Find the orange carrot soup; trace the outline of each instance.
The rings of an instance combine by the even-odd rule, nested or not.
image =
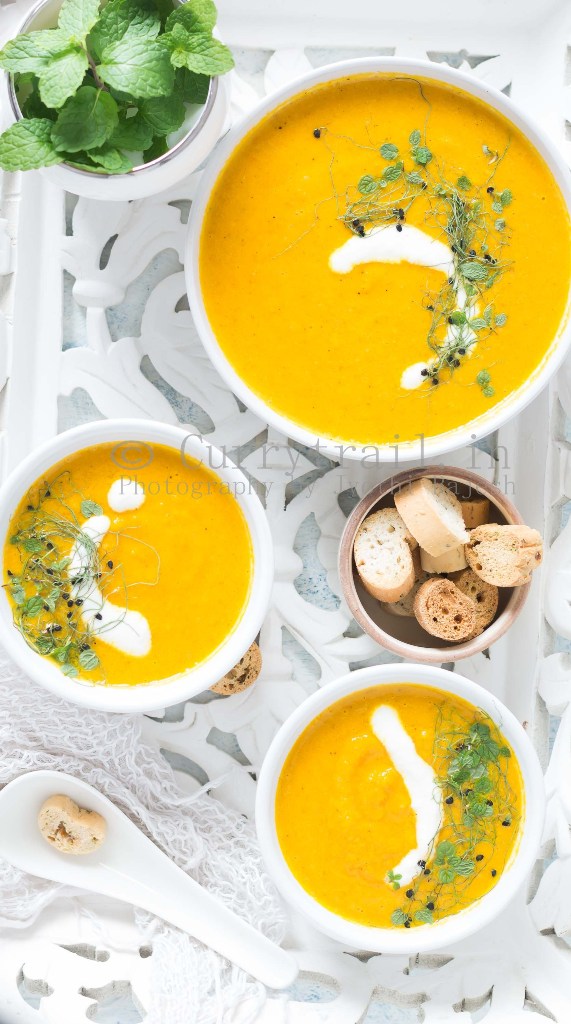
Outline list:
[[[497,726],[484,712],[452,694],[421,685],[399,684],[368,689],[344,698],[317,716],[296,741],[286,760],[277,787],[275,810],[278,840],[288,866],[302,887],[324,907],[344,918],[370,927],[410,927],[432,923],[462,910],[490,891],[500,878],[517,845],[524,811],[522,780],[516,757]]]
[[[173,677],[201,663],[217,650],[242,618],[251,588],[254,555],[248,525],[230,486],[209,469],[175,450],[158,444],[148,446],[149,464],[128,474],[116,464],[117,445],[103,444],[84,449],[51,468],[30,488],[13,515],[4,549],[4,585],[13,605],[14,623],[34,651],[57,662],[65,674],[107,684],[140,684]]]
[[[274,410],[320,437],[365,445],[412,441],[419,434],[433,436],[465,426],[524,385],[535,374],[555,340],[566,315],[570,275],[570,222],[563,197],[547,164],[523,134],[490,106],[454,87],[404,75],[379,74],[348,77],[309,88],[264,117],[237,146],[218,177],[205,214],[200,244],[200,279],[207,316],[224,355],[248,387]]]

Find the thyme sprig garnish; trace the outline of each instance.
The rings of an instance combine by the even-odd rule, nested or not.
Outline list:
[[[471,721],[454,711],[445,723],[443,711],[439,708],[433,754],[445,813],[443,824],[433,842],[426,860],[419,861],[419,872],[405,893],[405,903],[393,912],[391,920],[395,926],[410,927],[414,924],[431,923],[438,918],[458,911],[471,902],[468,889],[481,870],[496,878],[499,866],[494,861],[497,828],[517,828],[520,819],[515,799],[507,778],[507,762],[511,754],[494,722],[483,712]],[[394,887],[390,872],[386,881]]]
[[[123,577],[122,570],[83,528],[80,519],[66,498],[70,492],[80,499],[79,512],[84,520],[104,514],[99,504],[82,495],[74,488],[67,470],[50,482],[46,481],[30,495],[27,506],[17,522],[16,532],[10,537],[10,542],[19,551],[21,567],[17,573],[7,569],[7,581],[4,585],[13,601],[13,619],[16,627],[33,650],[56,661],[64,674],[72,677],[101,668],[96,641],[124,618],[128,605],[128,586]],[[91,605],[98,592],[112,593],[121,590],[125,612],[111,622],[104,620],[100,610],[90,617],[92,623],[82,616],[81,609],[86,600],[91,599]]]
[[[450,379],[477,343],[503,327],[507,321],[506,313],[496,311],[488,298],[489,292],[511,265],[504,255],[509,242],[508,224],[503,215],[514,199],[510,189],[498,192],[492,182],[507,150],[500,154],[483,145],[482,150],[491,168],[482,184],[476,185],[463,173],[453,181],[448,180],[437,158],[428,146],[425,127],[424,135],[416,128],[409,135],[409,153],[401,155],[395,143],[385,142],[377,152],[386,165],[377,172],[363,175],[355,187],[348,188],[339,217],[350,231],[360,237],[375,229],[392,225],[401,233],[413,206],[423,203],[425,221],[436,229],[451,251],[450,272],[440,290],[426,297],[424,304],[431,317],[426,337],[430,355],[422,375],[432,388]],[[495,394],[490,377],[484,384],[477,379],[485,398]],[[328,131],[320,128],[319,139]]]

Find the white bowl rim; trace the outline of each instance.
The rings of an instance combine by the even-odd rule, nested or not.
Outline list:
[[[352,75],[390,72],[417,75],[454,86],[485,102],[518,127],[539,153],[556,181],[571,217],[571,175],[564,158],[548,135],[509,97],[484,81],[447,65],[414,58],[380,56],[355,58],[326,65],[312,70],[278,89],[257,104],[221,141],[206,165],[190,213],[185,254],[185,271],[190,308],[201,341],[211,361],[231,389],[255,414],[285,435],[341,461],[362,459],[366,452],[369,465],[372,449],[376,449],[377,461],[390,463],[435,457],[472,443],[489,434],[514,417],[538,395],[562,363],[571,342],[571,287],[559,329],[548,350],[529,379],[516,390],[478,418],[448,432],[412,441],[374,445],[319,436],[277,411],[250,388],[238,374],[224,353],[209,322],[202,295],[199,271],[200,236],[205,212],[219,174],[237,145],[263,117],[291,97],[314,85]]]
[[[304,701],[283,724],[273,740],[263,762],[258,782],[255,819],[262,854],[269,872],[282,895],[291,906],[323,933],[350,948],[393,954],[408,954],[438,949],[460,941],[486,925],[496,917],[523,886],[533,867],[540,847],[545,809],[544,781],[538,758],[529,738],[511,711],[493,694],[460,674],[429,665],[405,663],[369,667],[357,670],[327,684]],[[325,908],[309,895],[292,873],[279,846],[275,824],[275,792],[284,761],[296,740],[310,722],[322,711],[347,695],[379,685],[389,685],[394,683],[410,683],[431,686],[461,697],[487,712],[499,726],[514,750],[522,773],[525,797],[525,812],[519,842],[499,881],[490,892],[461,912],[431,925],[421,925],[410,930],[367,927],[345,919]]]
[[[243,491],[234,495],[247,521],[253,550],[253,569],[250,594],[242,616],[228,637],[210,657],[185,673],[152,683],[133,685],[98,685],[64,676],[55,663],[31,650],[13,625],[11,605],[3,587],[0,599],[0,642],[9,655],[31,679],[62,699],[98,710],[128,713],[155,711],[181,702],[206,690],[221,678],[239,661],[258,633],[267,610],[273,582],[274,559],[272,537],[263,506],[245,475],[220,450],[190,429],[151,420],[126,418],[94,421],[60,433],[37,448],[12,471],[0,489],[0,529],[2,548],[10,518],[26,490],[44,472],[73,453],[99,444],[136,442],[161,444],[180,449],[184,442],[184,452],[189,456],[219,466],[224,458],[224,466],[210,470],[229,485],[242,485]]]

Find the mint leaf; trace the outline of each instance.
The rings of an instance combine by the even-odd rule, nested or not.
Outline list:
[[[92,671],[99,666],[99,658],[92,649],[83,651],[79,654],[79,661],[81,666],[88,671]]]
[[[69,42],[63,33],[56,29],[49,29],[20,35],[6,44],[0,52],[0,67],[11,73],[36,72],[47,66],[53,57],[69,48]]]
[[[126,173],[133,169],[133,163],[127,155],[110,146],[105,146],[98,150],[90,150],[88,154],[89,159],[102,168],[105,172],[113,174]]]
[[[0,167],[7,171],[24,170],[32,169],[55,164],[61,162],[61,157],[56,151],[51,139],[53,124],[49,119],[43,119],[22,120],[14,124],[0,136]]]
[[[185,68],[179,68],[176,73],[176,82],[175,87],[182,97],[184,102],[201,105],[205,104],[207,99],[211,80],[210,76],[194,73]]]
[[[370,175],[364,175],[359,181],[357,187],[359,192],[363,195],[368,195],[378,190],[379,185],[377,179]]]
[[[77,668],[70,663],[63,663],[61,669],[64,674],[70,678],[74,678],[78,676],[78,672]]]
[[[18,100],[20,108],[24,117],[28,119],[39,118],[43,119],[48,118],[54,120],[57,115],[56,111],[45,106],[40,99],[37,87],[37,81],[35,81],[30,90],[23,99],[18,93]]]
[[[421,134],[419,130],[413,130],[409,136],[409,141],[413,147],[417,147],[421,140]]]
[[[85,51],[78,48],[73,48],[57,57],[45,68],[39,72],[39,93],[41,99],[46,106],[56,109],[62,107],[66,100],[76,92],[81,85],[88,66],[88,60]]]
[[[433,912],[426,908],[422,908],[415,913],[415,920],[428,924],[432,924],[434,920]]]
[[[402,172],[402,163],[388,166],[384,169],[383,174],[383,178],[388,181],[393,181],[398,180]]]
[[[383,158],[387,160],[391,160],[395,159],[398,155],[398,147],[391,143],[384,143],[380,148],[380,153]]]
[[[229,49],[223,44],[206,32],[189,32],[176,23],[172,32],[163,37],[166,43],[172,47],[171,60],[174,67],[185,67],[189,70],[200,74],[217,75],[227,72],[234,66],[234,61]]]
[[[148,163],[164,155],[169,149],[167,141],[165,137],[156,137],[149,148],[144,151],[144,162]]]
[[[151,144],[153,137],[153,128],[138,114],[134,116],[128,117],[120,115],[118,126],[110,137],[110,146],[133,152],[145,151]]]
[[[175,25],[180,25],[189,32],[198,31],[211,32],[216,23],[217,15],[216,5],[211,0],[190,0],[175,9],[167,19],[165,28],[167,32],[171,32]]]
[[[151,0],[110,0],[102,10],[99,18],[89,38],[89,46],[97,55],[101,55],[106,48],[112,44],[119,41],[127,36],[151,39],[159,34],[161,26],[160,17]]]
[[[469,190],[472,186],[472,183],[469,178],[465,175],[461,175],[457,180],[457,184],[459,188],[465,191]]]
[[[499,313],[495,318],[495,326],[500,327],[504,326],[507,321],[507,315],[504,313]]]
[[[103,509],[98,503],[88,499],[84,499],[81,503],[80,510],[81,508],[81,514],[86,518],[94,516],[98,516],[103,514]]]
[[[451,313],[448,319],[453,325],[460,326],[466,323],[466,314],[461,310],[456,310]]]
[[[404,911],[399,908],[394,911],[391,916],[391,920],[392,924],[398,927],[405,924],[408,920],[408,915]]]
[[[33,617],[37,617],[43,609],[44,605],[44,601],[42,597],[36,595],[29,598],[25,603],[23,607],[23,614]]]
[[[110,94],[91,86],[83,86],[65,103],[53,128],[52,139],[57,149],[70,153],[102,146],[111,135],[118,123],[118,109],[115,101]]]
[[[417,146],[412,152],[413,157],[418,164],[425,166],[432,160],[432,154],[430,150],[426,147],[422,146]]]
[[[168,95],[172,92],[174,85],[174,70],[170,60],[169,50],[162,40],[150,40],[129,36],[124,39],[112,44],[105,49],[98,73],[101,79],[118,91],[128,93],[134,97],[143,99]]]
[[[63,0],[58,19],[58,27],[71,40],[83,43],[90,31],[97,21],[99,13],[100,0]]]
[[[478,374],[476,379],[478,384],[481,386],[484,386],[490,382],[491,378],[489,371],[485,370],[481,370]]]
[[[186,114],[185,105],[180,95],[175,92],[170,96],[153,98],[143,101],[140,108],[141,117],[152,127],[154,133],[160,135],[167,135],[177,130],[183,124]]]
[[[488,272],[485,267],[475,262],[466,262],[461,264],[460,270],[464,278],[470,281],[480,281],[485,280],[488,276]]]

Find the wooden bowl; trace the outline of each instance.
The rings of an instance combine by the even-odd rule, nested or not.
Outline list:
[[[461,498],[486,497],[490,502],[490,521],[505,524],[523,524],[523,519],[514,505],[497,487],[473,472],[446,466],[428,466],[404,471],[385,480],[370,491],[357,505],[348,519],[341,539],[339,553],[339,573],[343,594],[353,616],[363,630],[381,646],[401,657],[411,660],[432,663],[455,661],[472,656],[488,648],[506,632],[522,609],[530,589],[529,583],[519,587],[499,588],[498,610],[492,622],[478,637],[456,644],[432,636],[423,629],[414,617],[403,617],[390,614],[362,585],[354,562],[353,549],[355,536],[364,519],[378,509],[394,505],[394,493],[415,479],[427,477],[453,485],[454,492]]]

